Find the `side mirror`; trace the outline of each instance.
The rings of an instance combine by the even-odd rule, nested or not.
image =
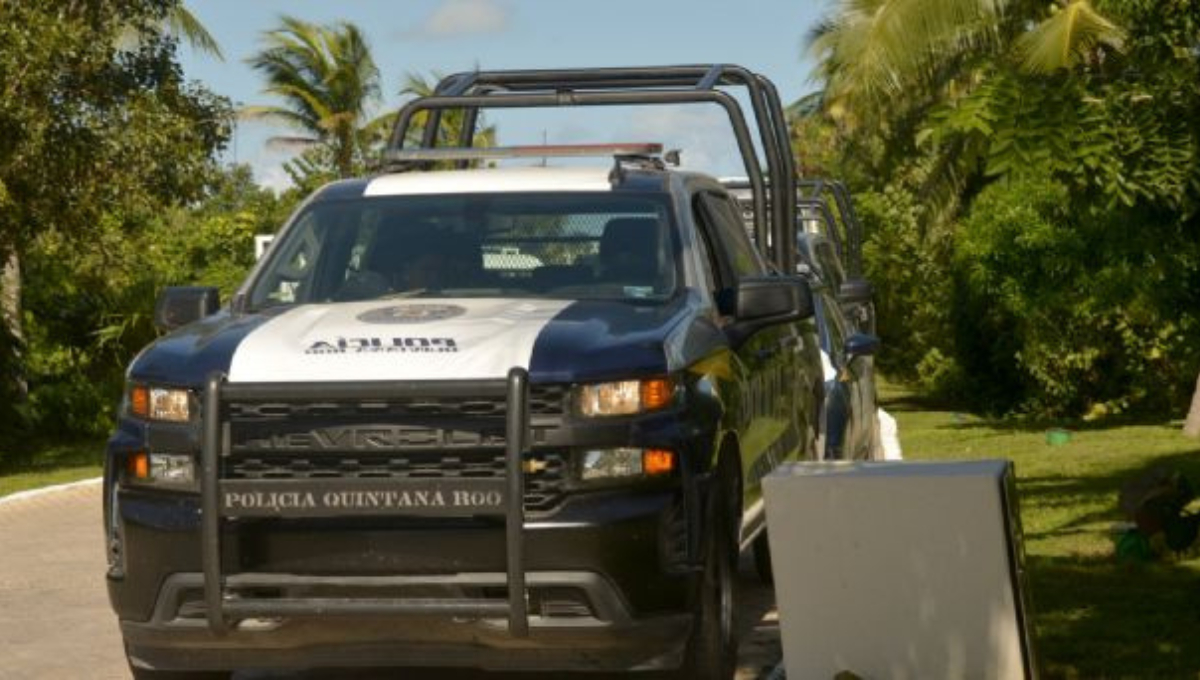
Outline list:
[[[751,277],[740,280],[737,285],[734,315],[739,322],[747,321],[762,322],[766,324],[779,323],[807,318],[813,314],[812,294],[807,281],[799,277],[792,277],[770,276],[772,277]]]
[[[770,326],[811,317],[814,313],[812,294],[807,281],[798,277],[772,276],[768,277],[751,277],[740,280],[732,293],[734,323],[726,327],[726,334],[735,347],[760,330]]]
[[[845,345],[845,355],[848,361],[856,357],[865,356],[870,356],[876,354],[880,346],[880,341],[877,336],[863,333],[856,333],[847,338]]]
[[[873,287],[871,283],[864,279],[852,279],[844,282],[840,285],[837,295],[838,301],[844,304],[865,303],[871,302],[873,295]]]
[[[211,315],[219,309],[219,296],[218,289],[214,287],[181,287],[166,287],[159,295],[155,305],[154,320],[155,326],[162,331],[170,331]]]

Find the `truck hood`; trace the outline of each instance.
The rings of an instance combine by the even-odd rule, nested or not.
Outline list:
[[[141,354],[131,368],[131,377],[141,380],[198,386],[210,370],[226,371],[230,382],[314,382],[482,379],[503,378],[513,366],[527,368],[535,382],[574,382],[670,372],[691,362],[684,348],[701,349],[692,339],[696,308],[686,294],[660,305],[615,301],[582,301],[535,299],[495,299],[379,300],[362,302],[306,305],[269,313],[234,316],[223,313],[164,338]]]

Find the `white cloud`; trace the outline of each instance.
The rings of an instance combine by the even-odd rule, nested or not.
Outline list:
[[[425,38],[440,38],[497,33],[507,30],[511,13],[510,9],[495,0],[445,0],[415,29],[405,34],[406,36]]]

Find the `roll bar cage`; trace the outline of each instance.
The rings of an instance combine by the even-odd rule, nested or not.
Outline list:
[[[819,178],[797,181],[797,197],[802,219],[811,218],[804,214],[805,210],[816,212],[825,223],[829,234],[840,252],[842,261],[846,264],[848,273],[851,278],[861,278],[863,274],[862,253],[862,228],[848,190],[842,181]],[[830,205],[828,196],[832,198],[832,204],[836,209],[836,216]]]
[[[653,67],[479,71],[454,74],[441,79],[432,96],[413,99],[400,109],[385,154],[402,150],[415,116],[422,111],[428,115],[419,147],[436,148],[443,110],[465,111],[459,142],[464,147],[472,146],[481,108],[551,108],[569,106],[661,105],[712,102],[727,113],[752,189],[756,241],[765,246],[766,254],[784,271],[794,271],[795,261],[796,188],[794,163],[790,151],[788,129],[777,89],[767,78],[736,65],[714,64]],[[728,91],[719,88],[744,88],[750,101],[766,163],[766,178],[742,107]],[[466,167],[468,160],[458,160],[458,167]]]

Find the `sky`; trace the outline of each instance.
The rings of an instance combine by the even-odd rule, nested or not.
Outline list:
[[[365,32],[381,74],[382,99],[373,115],[398,108],[403,99],[399,91],[407,74],[446,74],[470,70],[720,63],[738,64],[769,77],[777,86],[785,105],[815,88],[809,77],[812,63],[805,55],[804,38],[830,0],[536,0],[192,0],[185,3],[221,45],[225,61],[180,47],[185,74],[239,105],[280,104],[261,92],[264,80],[244,60],[262,47],[262,33],[277,27],[284,13],[317,24],[349,20]],[[486,121],[497,126],[500,144],[574,143],[628,141],[660,142],[682,150],[683,165],[722,176],[745,175],[725,115],[712,104],[591,110],[491,111]],[[290,130],[261,122],[241,121],[224,160],[250,164],[259,183],[278,189],[288,185],[282,165],[291,153],[267,142],[272,136],[291,134]]]

